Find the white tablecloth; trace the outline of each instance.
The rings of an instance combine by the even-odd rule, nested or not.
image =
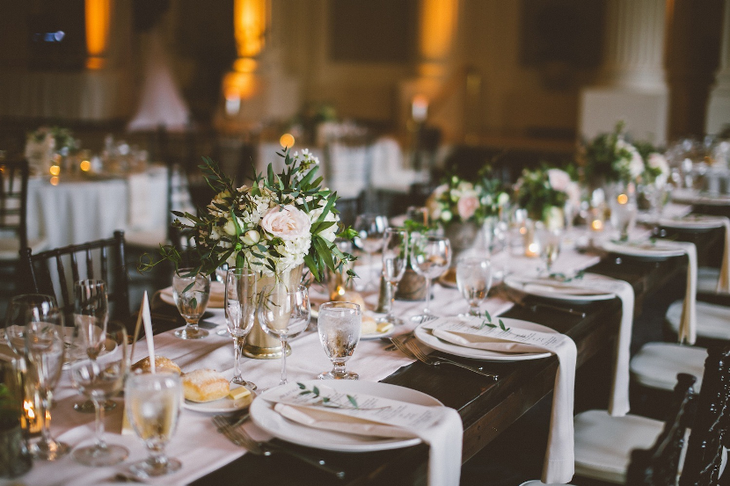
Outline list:
[[[102,180],[84,180],[78,177],[71,179],[61,174],[58,186],[51,185],[48,177],[34,178],[29,181],[28,196],[28,234],[30,239],[43,238],[47,241],[47,248],[53,248],[111,237],[115,230],[148,230],[167,226],[167,171],[163,168],[154,167],[147,172],[148,182],[145,187],[149,217],[145,219],[145,227],[133,227],[130,221],[130,180],[125,178]]]

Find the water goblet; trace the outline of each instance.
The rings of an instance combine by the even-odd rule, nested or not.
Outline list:
[[[81,356],[86,356],[90,359],[94,360],[104,345],[103,340],[109,316],[108,305],[108,295],[106,283],[102,280],[87,279],[74,282],[74,334],[84,333],[86,347],[78,348],[79,341],[74,342],[72,338],[68,348],[69,352],[69,361],[74,360]],[[74,410],[83,413],[95,413],[95,408],[92,400],[87,400],[73,405]],[[116,402],[108,400],[103,403],[103,407],[108,411],[116,407]]]
[[[297,286],[289,287],[282,283],[278,283],[272,286],[265,286],[260,296],[258,311],[260,324],[265,333],[276,337],[280,340],[282,351],[280,384],[287,384],[286,365],[286,351],[289,339],[297,336],[307,328],[310,320],[311,306],[307,288],[303,286]]]
[[[96,414],[95,421],[95,444],[74,450],[73,456],[77,461],[88,466],[98,467],[114,465],[124,460],[128,455],[128,450],[124,447],[107,443],[104,438],[104,412],[103,401],[108,400],[122,390],[128,367],[129,360],[127,334],[125,328],[116,322],[109,322],[101,340],[102,343],[94,360],[88,357],[71,364],[70,375],[72,385],[93,402]],[[86,335],[79,333],[76,337],[80,346],[85,348],[89,346]]]
[[[25,356],[26,352],[25,345],[25,337],[26,325],[31,321],[39,321],[44,316],[57,309],[56,299],[52,296],[43,294],[23,294],[12,298],[9,303],[6,313],[5,325],[4,332],[6,341],[12,350],[19,356]]]
[[[252,270],[241,268],[233,268],[226,271],[225,284],[225,314],[227,330],[233,340],[234,354],[234,375],[231,381],[236,384],[242,385],[251,390],[256,390],[257,386],[253,383],[243,379],[240,370],[240,361],[245,339],[251,331],[255,323],[256,304],[255,300],[256,282],[256,274]]]
[[[388,226],[388,219],[386,216],[374,214],[361,214],[356,217],[355,223],[353,228],[358,234],[355,240],[357,244],[367,255],[367,281],[365,285],[366,288],[375,288],[373,276],[372,261],[372,255],[381,248],[382,240],[385,230]]]
[[[24,332],[25,347],[28,369],[28,376],[35,385],[37,410],[41,425],[41,439],[31,446],[31,452],[35,459],[54,461],[66,455],[70,449],[68,444],[55,440],[50,433],[51,412],[50,414],[51,395],[60,377],[64,362],[65,346],[62,334],[63,330],[63,313],[57,309],[51,309],[41,315],[31,317]]]
[[[393,313],[393,304],[397,287],[405,272],[408,260],[408,234],[406,230],[402,228],[392,228],[387,228],[383,238],[382,249],[382,275],[384,280],[391,288],[386,316],[379,320],[396,324],[403,324],[402,320],[396,317]]]
[[[633,229],[638,211],[637,203],[623,193],[615,197],[611,198],[610,208],[611,212],[610,219],[612,225],[618,232],[619,240],[623,242],[628,240],[629,236],[629,232]]]
[[[426,301],[422,314],[417,315],[412,317],[412,320],[419,322],[425,322],[436,318],[429,308],[431,295],[431,283],[432,279],[439,277],[447,271],[451,262],[452,253],[449,239],[444,237],[427,234],[415,234],[412,238],[410,258],[411,265],[415,272],[426,278]]]
[[[162,476],[176,471],[181,468],[181,461],[168,457],[165,453],[165,446],[170,440],[176,429],[180,412],[180,405],[182,401],[182,386],[180,376],[172,373],[129,375],[125,387],[125,409],[130,423],[137,436],[144,441],[149,453],[148,459],[129,465],[130,472],[139,479]]]
[[[194,268],[180,268],[175,273],[173,277],[173,297],[179,312],[186,322],[185,328],[175,331],[175,336],[184,339],[199,339],[208,336],[208,331],[199,328],[198,323],[205,311],[207,306],[210,294],[210,279],[208,276],[196,273]]]
[[[457,287],[469,305],[468,316],[480,316],[479,306],[486,298],[492,282],[492,266],[489,258],[481,257],[472,255],[468,255],[457,259],[456,275]]]
[[[547,275],[550,275],[554,263],[560,254],[562,241],[562,230],[558,228],[549,229],[547,228],[538,228],[535,233],[539,247],[539,253],[541,260],[545,263]]]
[[[338,379],[355,380],[359,378],[358,374],[350,371],[346,371],[346,363],[353,354],[361,336],[362,310],[358,304],[338,301],[325,303],[320,306],[317,326],[319,337],[325,352],[333,365],[333,370],[318,374],[318,379]]]

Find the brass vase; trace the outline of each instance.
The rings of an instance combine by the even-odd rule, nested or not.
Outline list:
[[[263,329],[262,325],[259,321],[258,311],[255,315],[256,322],[253,328],[246,338],[243,348],[243,353],[246,357],[254,359],[280,359],[282,356],[282,347],[279,339],[266,333]],[[301,265],[282,273],[279,278],[279,282],[286,284],[289,288],[299,286],[303,269],[303,265]],[[257,278],[256,285],[256,302],[259,303],[259,295],[266,286],[270,286],[276,283],[275,277],[271,276]],[[287,345],[285,352],[287,356],[291,354],[291,348]]]

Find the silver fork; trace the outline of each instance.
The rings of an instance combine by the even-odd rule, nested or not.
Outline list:
[[[442,364],[449,364],[489,378],[495,381],[498,379],[498,375],[484,371],[482,367],[471,366],[441,357],[432,357],[424,353],[420,348],[417,343],[413,342],[404,343],[394,338],[393,343],[400,351],[409,356],[413,357],[430,366],[438,367]]]
[[[327,465],[325,460],[281,445],[269,442],[259,442],[253,439],[241,426],[245,418],[234,423],[230,423],[226,417],[222,415],[217,415],[213,417],[213,422],[219,432],[223,433],[232,443],[244,447],[250,452],[256,455],[270,456],[275,452],[280,452],[285,453],[317,468],[331,474],[340,479],[345,478],[345,471]]]

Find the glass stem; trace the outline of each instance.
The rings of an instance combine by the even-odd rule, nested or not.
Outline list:
[[[334,377],[343,376],[346,374],[346,363],[344,362],[333,362],[333,370],[332,372]]]
[[[48,398],[48,392],[44,391],[38,390],[38,398],[37,402],[39,403],[40,409],[39,411],[41,420],[41,442],[47,444],[50,440],[49,427],[50,423],[48,409],[49,411],[50,406]]]
[[[95,437],[96,447],[100,449],[106,449],[107,445],[104,439],[104,434],[105,430],[104,425],[104,408],[103,403],[101,403],[96,399],[92,398],[95,410]]]
[[[148,444],[149,456],[147,462],[156,466],[157,467],[163,467],[167,464],[168,460],[165,453],[165,444]]]
[[[479,316],[479,305],[477,304],[470,304],[469,315],[472,316]]]
[[[427,316],[431,315],[431,312],[429,308],[430,304],[431,292],[431,279],[428,277],[426,277],[426,296],[425,307],[423,313]]]
[[[392,321],[394,317],[393,310],[396,292],[397,288],[397,284],[390,282],[386,283],[390,286],[390,294],[388,311],[386,316],[386,320]]]
[[[280,337],[281,345],[282,356],[281,363],[281,375],[280,384],[287,384],[286,363],[286,338],[282,337],[281,339]]]
[[[236,336],[233,338],[234,346],[234,375],[233,379],[241,381],[240,364],[240,359],[242,352],[241,345],[242,347],[242,338]]]

